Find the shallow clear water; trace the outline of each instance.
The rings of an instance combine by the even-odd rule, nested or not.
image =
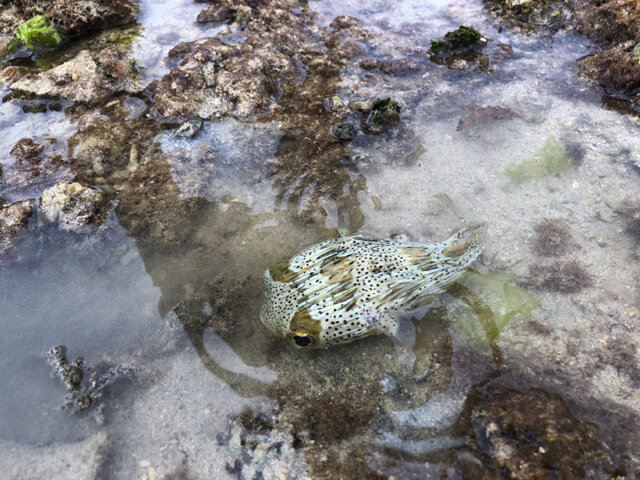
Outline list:
[[[193,139],[177,138],[167,125],[158,134],[143,123],[141,98],[120,99],[136,115],[123,119],[103,108],[91,113],[102,118],[104,130],[87,128],[69,113],[25,114],[15,102],[0,104],[0,195],[9,202],[38,196],[47,186],[85,174],[78,150],[66,146],[112,142],[110,132],[150,129],[146,139],[157,148],[145,151],[135,173],[143,180],[100,187],[116,192],[105,222],[82,234],[63,232],[34,215],[25,238],[0,267],[1,347],[5,360],[0,371],[0,440],[40,446],[78,442],[106,430],[104,478],[180,474],[201,478],[246,477],[261,470],[266,478],[304,478],[329,472],[349,478],[349,454],[380,475],[440,475],[437,464],[450,465],[477,432],[494,403],[520,401],[524,410],[537,408],[535,392],[525,402],[517,395],[535,388],[561,395],[543,403],[558,405],[567,435],[593,424],[615,460],[636,468],[634,422],[640,412],[637,363],[638,245],[626,231],[620,207],[625,199],[638,201],[640,177],[632,166],[640,154],[639,127],[628,118],[600,107],[599,92],[579,78],[575,61],[591,51],[588,42],[574,32],[561,31],[552,37],[501,30],[478,2],[311,1],[318,26],[327,26],[338,15],[352,15],[376,35],[357,41],[369,59],[414,61],[417,69],[399,75],[365,71],[353,60],[342,69],[335,92],[345,100],[391,97],[402,105],[400,124],[382,136],[359,135],[333,157],[307,153],[313,129],[300,128],[296,114],[310,102],[294,98],[273,120],[246,123],[230,118],[208,121]],[[466,220],[488,223],[485,253],[476,266],[480,273],[503,272],[495,282],[468,278],[416,323],[415,365],[402,365],[389,338],[375,337],[332,349],[303,352],[274,337],[258,322],[263,297],[262,273],[267,267],[343,230],[387,237],[401,234],[413,241],[438,242],[459,226],[459,219],[433,197],[442,191],[450,196]],[[194,23],[202,4],[184,0],[142,3],[139,21],[144,28],[133,52],[147,82],[161,78],[172,66],[165,55],[175,44],[224,32],[228,42],[241,42],[243,33]],[[58,378],[52,378],[42,354],[58,344],[67,346],[70,360],[82,355],[87,366],[133,364],[139,369],[135,380],[119,380],[91,409],[73,414],[59,409],[66,392]],[[488,39],[489,72],[470,66],[458,71],[427,61],[429,42],[462,24],[475,26]],[[516,184],[505,173],[505,167],[533,158],[553,136],[576,156],[572,169]],[[58,139],[53,153],[62,155],[65,164],[35,178],[26,175],[11,149],[21,137]],[[548,258],[534,249],[543,218],[559,219],[571,232],[564,253]],[[579,260],[593,280],[568,293],[550,274],[552,263]],[[509,108],[517,115],[457,130],[458,123],[480,105]],[[567,441],[567,452],[592,450]],[[255,430],[262,431],[261,443],[245,437]],[[250,465],[240,474],[233,467],[239,459]],[[253,420],[230,420],[245,409]],[[278,455],[261,451],[278,443]],[[484,321],[501,323],[493,334]],[[566,401],[575,417],[562,413]]]

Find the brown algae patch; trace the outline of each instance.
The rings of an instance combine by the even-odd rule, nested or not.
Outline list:
[[[544,264],[537,264],[529,267],[530,275],[534,284],[541,288],[552,292],[569,293],[576,293],[586,288],[593,286],[593,277],[578,260],[574,259],[569,261],[560,261]]]
[[[463,472],[473,478],[487,478],[487,474],[500,472],[508,478],[528,479],[549,478],[586,478],[593,473],[593,466],[598,464],[602,455],[602,446],[597,442],[598,430],[596,426],[583,422],[574,417],[561,397],[537,388],[522,391],[506,386],[487,386],[479,389],[470,396],[461,419],[469,422],[466,427],[471,435],[472,440],[468,444],[474,456],[481,459],[482,465],[469,462],[463,466]]]
[[[533,248],[534,252],[541,256],[550,257],[562,256],[568,252],[573,243],[572,237],[569,229],[566,223],[555,219],[545,218],[538,222],[534,228],[536,235],[533,242]]]
[[[380,386],[376,383],[369,381],[363,382],[349,376],[342,379],[324,378],[317,374],[305,380],[311,383],[312,388],[296,381],[277,386],[271,390],[270,396],[278,400],[281,407],[278,422],[282,425],[290,424],[301,446],[305,448],[305,455],[315,478],[354,478],[358,475],[363,458],[368,454],[367,449],[361,448],[350,439],[361,436],[379,412],[379,406],[382,399]]]

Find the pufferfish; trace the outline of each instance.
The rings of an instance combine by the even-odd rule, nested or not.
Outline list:
[[[441,243],[423,244],[387,239],[376,240],[357,234],[329,240],[307,248],[287,262],[277,263],[265,271],[266,299],[260,313],[261,322],[276,335],[283,337],[299,348],[321,347],[347,343],[369,335],[385,334],[397,339],[402,336],[403,325],[402,312],[409,312],[429,303],[434,294],[441,293],[473,263],[481,252],[485,228],[485,224],[476,224],[462,229]]]

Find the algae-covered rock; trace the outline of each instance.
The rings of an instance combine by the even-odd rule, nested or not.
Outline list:
[[[398,122],[400,118],[399,114],[401,110],[401,106],[388,97],[386,98],[377,99],[372,102],[371,110],[364,123],[362,129],[366,134],[375,135],[381,134],[387,131],[391,125]]]
[[[505,274],[498,272],[492,272],[483,275],[473,272],[467,272],[453,285],[449,288],[448,293],[464,302],[454,307],[454,313],[450,315],[470,336],[484,345],[489,345],[497,339],[501,330],[517,315],[529,313],[538,307],[539,303],[536,298],[524,289],[513,284],[511,279]]]
[[[572,167],[573,162],[567,150],[554,137],[550,137],[543,146],[532,159],[526,159],[518,163],[511,163],[505,167],[504,172],[513,183],[520,184],[532,179],[544,176],[560,174],[568,170]]]
[[[85,187],[75,181],[74,183],[59,183],[44,191],[40,199],[39,219],[57,223],[61,230],[83,232],[89,230],[89,224],[100,223],[104,214],[102,206],[104,196],[102,192],[91,188]]]
[[[472,27],[466,26],[460,26],[458,29],[448,32],[442,40],[432,40],[430,47],[431,61],[440,64],[446,64],[449,68],[453,68],[457,69],[464,68],[467,62],[478,60],[481,56],[482,50],[487,41],[477,30]]]

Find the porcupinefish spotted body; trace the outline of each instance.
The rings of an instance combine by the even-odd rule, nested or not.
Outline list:
[[[373,240],[360,235],[347,236],[319,243],[294,256],[290,261],[276,264],[264,272],[267,297],[260,314],[261,320],[275,335],[284,337],[297,347],[310,348],[347,343],[366,336],[383,333],[398,338],[403,327],[399,312],[417,309],[435,294],[440,293],[472,264],[481,252],[485,226],[478,224],[462,229],[444,242],[430,244],[410,243],[393,240]]]

